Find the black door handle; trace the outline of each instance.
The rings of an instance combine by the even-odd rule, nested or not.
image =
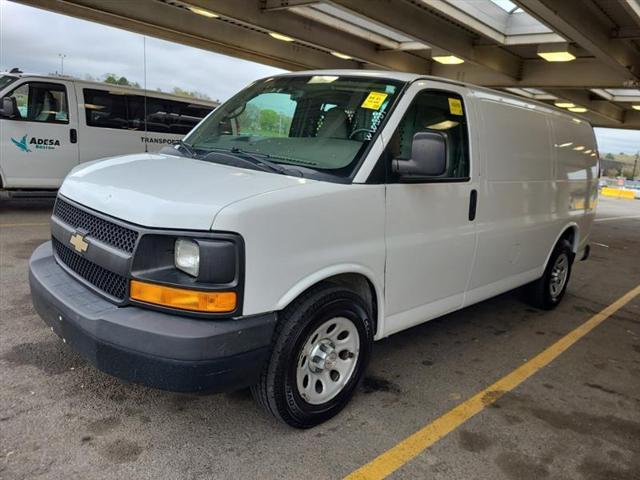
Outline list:
[[[477,203],[477,190],[473,189],[470,194],[470,199],[468,216],[470,222],[471,221],[475,220],[476,215]]]
[[[77,143],[77,131],[75,128],[71,128],[73,129],[70,129],[70,142],[74,144]]]

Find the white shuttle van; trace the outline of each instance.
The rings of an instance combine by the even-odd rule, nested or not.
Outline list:
[[[116,155],[157,151],[167,145],[175,144],[215,107],[216,103],[115,85],[77,80],[70,77],[8,73],[0,76],[0,190],[38,190],[57,189],[72,168],[83,162]]]
[[[405,73],[361,71],[318,71],[281,75],[257,81],[218,108],[176,146],[158,153],[121,156],[75,168],[61,185],[51,220],[52,240],[37,248],[29,262],[33,305],[52,330],[99,369],[125,379],[172,391],[224,391],[250,386],[258,402],[271,414],[296,427],[311,427],[335,415],[349,401],[369,361],[373,341],[526,284],[531,301],[541,309],[553,309],[564,296],[574,259],[586,258],[597,199],[598,156],[592,127],[582,119],[544,104],[468,84]]]

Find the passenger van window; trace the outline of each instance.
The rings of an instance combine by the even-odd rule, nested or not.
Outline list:
[[[29,84],[23,84],[16,88],[9,96],[15,99],[18,112],[20,119],[26,120],[28,116],[28,102]]]
[[[67,96],[66,89],[63,85],[38,82],[30,82],[19,86],[10,93],[9,97],[14,98],[16,103],[18,114],[15,119],[34,122],[53,123],[68,123],[69,121]]]
[[[84,103],[87,125],[97,127],[123,129],[128,128],[125,96],[108,92],[103,90],[83,89],[85,104]]]
[[[166,99],[160,99],[147,97],[147,127],[148,131],[165,132],[176,134],[187,134],[208,112],[206,109],[180,102]],[[135,97],[137,100],[144,101],[144,97]]]
[[[450,92],[432,91],[422,91],[416,96],[389,142],[389,154],[386,158],[407,160],[411,158],[412,140],[416,133],[426,131],[439,131],[446,136],[448,163],[447,172],[437,179],[465,179],[469,177],[469,153],[466,114],[461,96]]]
[[[186,134],[203,118],[208,114],[207,108],[171,100],[147,97],[146,113],[147,125],[146,127],[148,131],[178,134]],[[129,122],[130,128],[144,130],[145,108],[145,97],[137,95],[127,95]]]
[[[100,90],[84,89],[85,107],[87,124],[91,126],[109,128],[118,128],[143,131],[146,129],[151,132],[186,134],[201,120],[209,113],[210,109],[201,106],[165,99],[140,95],[122,94]]]
[[[147,115],[147,130],[155,132],[169,133],[171,121],[171,109],[170,102],[163,99],[153,98],[147,97],[147,109],[146,107]],[[144,102],[144,97],[142,97],[142,98]]]
[[[173,128],[176,133],[186,134],[198,124],[202,119],[208,115],[212,108],[208,108],[199,105],[177,102],[171,102],[174,103],[179,112],[179,118],[176,124],[174,121]]]

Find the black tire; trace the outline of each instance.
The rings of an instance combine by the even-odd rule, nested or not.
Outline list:
[[[369,362],[374,336],[372,319],[366,304],[359,295],[347,288],[329,283],[323,283],[303,294],[281,313],[274,337],[270,359],[263,370],[258,383],[251,388],[254,397],[259,405],[270,414],[296,428],[310,428],[327,420],[339,413],[350,400]],[[359,349],[354,369],[349,379],[341,388],[335,397],[322,404],[311,404],[303,399],[298,389],[297,376],[299,359],[303,348],[307,346],[312,333],[330,319],[339,317],[345,318],[354,324],[359,337]]]
[[[535,281],[527,285],[527,296],[530,303],[535,307],[546,310],[552,310],[559,304],[564,296],[568,284],[570,279],[572,266],[575,255],[572,250],[570,242],[565,239],[561,239],[554,249],[550,257],[542,277]],[[560,291],[553,294],[552,283],[554,276],[554,267],[563,255],[568,261],[566,279]]]

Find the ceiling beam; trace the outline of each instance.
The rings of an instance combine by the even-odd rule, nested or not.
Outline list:
[[[582,90],[562,90],[548,89],[547,92],[557,97],[561,100],[567,100],[577,105],[585,107],[594,115],[601,117],[606,121],[610,122],[617,125],[624,123],[624,109],[606,100],[595,100],[591,98],[590,92]]]
[[[606,65],[624,74],[629,74],[640,79],[640,52],[627,43],[611,39],[610,28],[601,21],[596,14],[584,7],[582,0],[514,0],[519,6],[560,35],[576,43],[600,60]]]
[[[286,10],[293,7],[308,6],[319,3],[323,0],[260,0],[263,5],[263,9],[269,11]]]
[[[519,33],[507,34],[508,24],[514,20],[511,15],[501,11],[501,7],[490,4],[484,5],[479,2],[477,6],[472,2],[455,2],[444,0],[422,0],[423,5],[447,17],[484,37],[476,40],[474,44],[490,44],[494,46],[496,41],[499,45],[516,45],[550,43],[556,43],[565,41],[561,36],[544,28],[540,30],[538,22],[527,15],[531,23],[537,24],[536,26],[520,24]],[[496,17],[495,19],[488,8],[498,9],[504,16],[504,23]],[[487,17],[492,18],[496,22],[488,22]]]
[[[361,64],[357,61],[340,59],[326,52],[300,44],[279,41],[272,38],[267,34],[220,19],[206,18],[195,14],[190,11],[152,0],[136,0],[135,2],[90,0],[16,0],[20,3],[87,20],[170,41],[269,65],[288,70],[297,70],[323,68],[360,68]]]
[[[611,88],[624,88],[627,78],[618,71],[604,67],[598,59],[578,59],[572,62],[560,63],[551,63],[537,59],[535,60],[524,60],[520,80],[515,80],[507,76],[474,65],[466,64],[456,66],[433,64],[432,75],[444,77],[474,84],[497,88],[514,87],[531,87],[545,89],[553,88],[568,89]]]
[[[587,118],[594,127],[634,130],[640,131],[640,112],[632,110],[625,110],[624,119],[623,123],[616,123],[608,121],[603,117],[589,113],[580,115]]]
[[[441,18],[426,7],[415,4],[402,0],[331,0],[327,2],[392,29],[396,30],[413,39],[454,55],[467,61],[500,73],[514,79],[518,77],[520,69],[520,58],[501,48],[479,47],[474,45],[475,36],[465,30]]]
[[[260,8],[260,2],[255,0],[239,2],[235,0],[189,0],[190,4],[211,10],[224,17],[231,18],[243,23],[263,29],[284,34],[312,47],[343,53],[361,61],[369,63],[379,68],[426,74],[430,72],[430,61],[405,52],[383,51],[378,48],[377,44],[300,16],[285,10],[267,10]]]
[[[619,128],[626,128],[631,129],[640,130],[640,111],[632,110],[626,110],[625,112],[624,121],[623,125]]]
[[[618,0],[618,1],[632,18],[633,18],[638,26],[640,26],[640,2],[637,0]]]
[[[623,27],[615,29],[612,33],[612,38],[623,40],[640,40],[640,26],[638,27]]]

